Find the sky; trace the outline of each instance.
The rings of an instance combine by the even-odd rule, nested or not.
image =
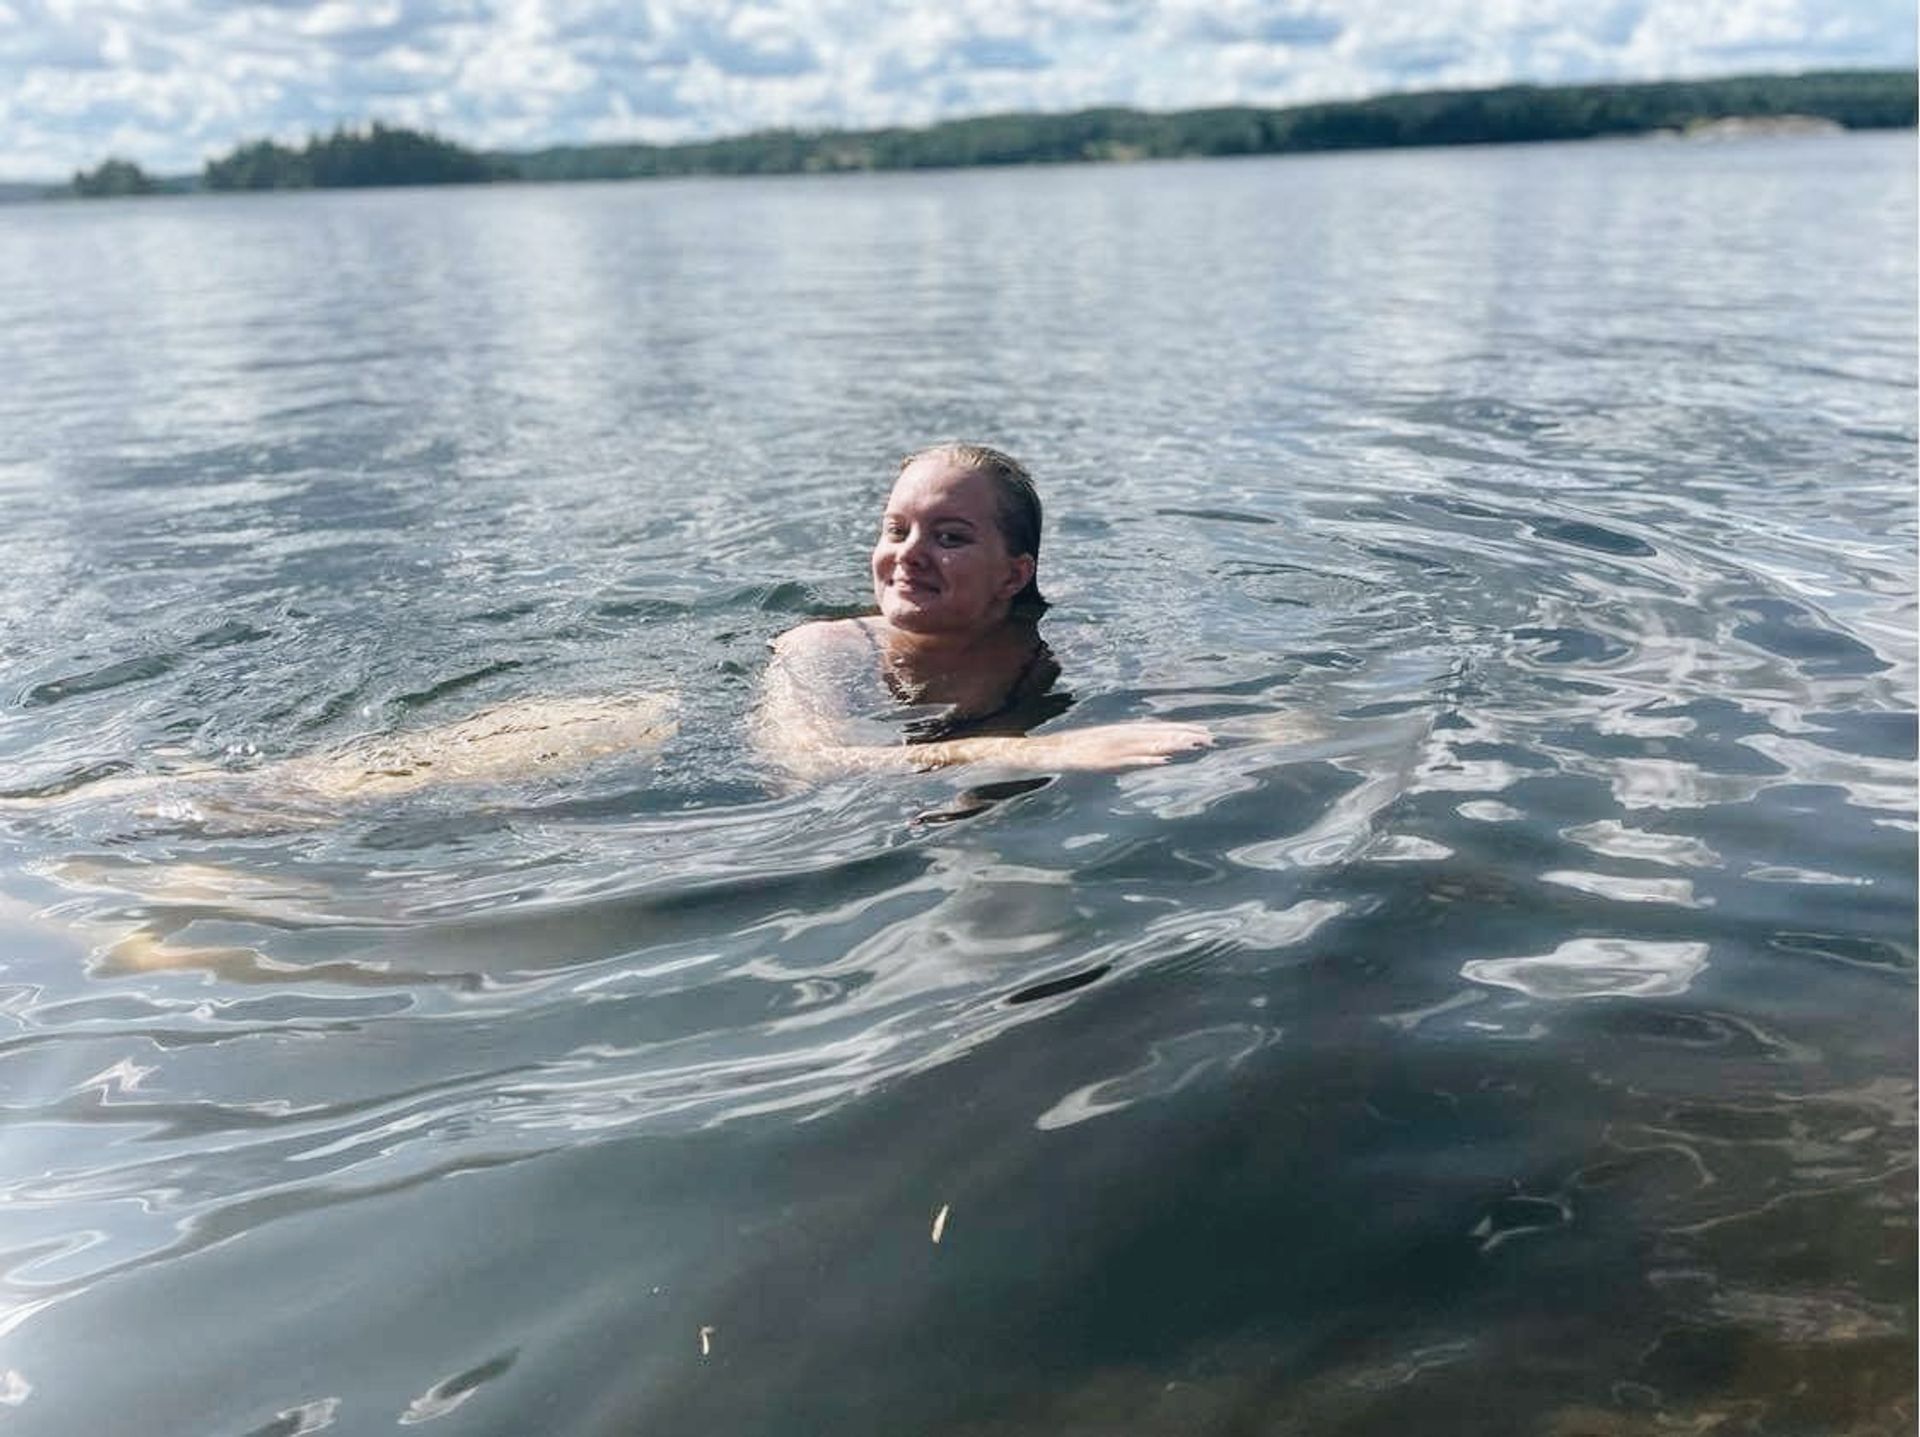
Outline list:
[[[57,180],[114,154],[161,174],[186,173],[243,142],[268,137],[298,144],[310,134],[380,118],[489,150],[622,141],[673,142],[775,127],[864,128],[998,112],[1123,105],[1162,110],[1237,103],[1279,105],[1419,89],[1915,65],[1916,0],[935,0],[220,0],[0,0],[0,178]]]

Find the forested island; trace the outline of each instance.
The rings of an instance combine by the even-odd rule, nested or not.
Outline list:
[[[340,128],[326,138],[314,137],[299,151],[265,140],[244,144],[226,157],[207,162],[202,177],[202,187],[211,190],[334,188],[477,182],[518,178],[512,164],[482,156],[438,137],[375,122],[364,132]]]
[[[776,130],[692,144],[560,146],[528,153],[476,152],[435,136],[381,124],[312,138],[300,150],[261,139],[207,163],[199,178],[153,181],[124,159],[75,176],[71,194],[140,194],[156,189],[258,190],[486,182],[596,180],[705,175],[759,175],[1254,155],[1397,147],[1530,142],[1696,131],[1730,119],[1821,121],[1847,129],[1912,127],[1916,120],[1916,74],[1910,70],[1875,70],[1666,82],[1419,92],[1275,109],[1237,106],[1164,113],[1110,107],[1067,114],[1014,114],[954,120],[927,127],[845,131]]]
[[[162,183],[147,175],[138,165],[122,159],[110,158],[91,171],[76,173],[72,181],[72,192],[81,197],[94,198],[149,194],[159,191]]]

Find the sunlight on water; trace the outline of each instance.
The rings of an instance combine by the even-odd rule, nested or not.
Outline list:
[[[1708,945],[1700,943],[1656,943],[1617,939],[1577,939],[1562,944],[1550,954],[1506,959],[1476,960],[1463,965],[1462,975],[1475,981],[1511,988],[1536,998],[1553,999],[1623,996],[1653,997],[1685,993],[1707,963]]]

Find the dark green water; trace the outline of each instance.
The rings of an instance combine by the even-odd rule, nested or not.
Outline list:
[[[1700,145],[1641,143],[918,176],[162,200],[0,209],[0,790],[0,1420],[9,1432],[618,1434],[1871,1433],[1912,1430],[1915,1376],[1915,153],[1911,134]],[[768,638],[809,617],[857,610],[872,519],[898,453],[948,435],[998,441],[1032,464],[1048,500],[1048,633],[1084,722],[1152,715],[1215,723],[1219,747],[1158,771],[1068,776],[943,823],[976,774],[786,784],[753,757],[744,728]],[[524,701],[633,692],[676,694],[679,730],[664,748],[350,803],[232,802],[248,779],[118,787],[115,780],[267,765]]]

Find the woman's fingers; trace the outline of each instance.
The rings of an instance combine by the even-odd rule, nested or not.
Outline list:
[[[1199,724],[1156,721],[1143,721],[1138,723],[1112,726],[1110,730],[1118,746],[1128,750],[1154,754],[1163,757],[1211,745],[1212,736],[1209,730]]]
[[[1213,741],[1209,730],[1198,724],[1150,720],[1069,731],[1051,737],[1055,759],[1068,767],[1113,768],[1164,763],[1173,755],[1207,746]]]
[[[1136,726],[1150,731],[1156,741],[1167,744],[1179,750],[1186,750],[1210,746],[1214,737],[1207,727],[1196,723],[1147,721]]]

